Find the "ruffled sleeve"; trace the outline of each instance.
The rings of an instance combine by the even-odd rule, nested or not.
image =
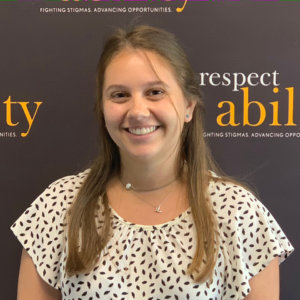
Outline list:
[[[56,289],[61,289],[61,278],[64,271],[65,245],[65,218],[66,212],[74,197],[77,190],[79,190],[81,175],[65,177],[56,181],[49,186],[31,205],[19,218],[11,227],[11,229],[31,258],[39,274],[43,280]]]
[[[249,280],[264,269],[277,256],[281,264],[292,252],[293,248],[277,222],[264,205],[245,189],[240,186],[223,182],[214,184],[210,191],[214,199],[213,204],[217,215],[221,241],[221,249],[223,253],[226,267],[224,277],[225,280],[224,299],[234,299],[239,300],[243,299],[249,294],[250,290]]]

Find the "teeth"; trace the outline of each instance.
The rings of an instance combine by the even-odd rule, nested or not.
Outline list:
[[[144,135],[152,132],[156,130],[157,127],[155,126],[150,126],[152,127],[134,128],[129,128],[128,131],[133,134],[138,135]]]

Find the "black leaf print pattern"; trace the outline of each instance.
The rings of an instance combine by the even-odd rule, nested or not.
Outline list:
[[[112,237],[102,252],[94,269],[90,273],[66,277],[65,266],[67,251],[67,243],[65,215],[89,170],[73,176],[68,176],[54,182],[42,193],[13,225],[11,229],[33,260],[39,274],[48,284],[61,291],[63,300],[110,299],[124,300],[139,299],[159,300],[164,299],[219,300],[243,300],[250,291],[249,279],[265,268],[274,257],[279,257],[280,263],[292,252],[293,248],[275,220],[266,208],[250,193],[242,187],[226,182],[211,181],[209,191],[212,207],[217,219],[220,239],[220,246],[216,265],[211,283],[198,283],[193,280],[194,276],[186,273],[195,251],[195,229],[190,208],[174,219],[164,224],[152,226],[134,224],[126,221],[112,209]],[[101,229],[103,222],[103,212],[99,201],[98,210],[95,216],[97,228]]]

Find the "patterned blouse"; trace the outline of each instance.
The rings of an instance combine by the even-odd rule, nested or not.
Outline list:
[[[222,300],[232,299],[241,300],[250,292],[249,280],[267,266],[274,257],[278,257],[281,263],[294,249],[271,214],[254,196],[242,187],[230,183],[212,181],[209,186],[210,198],[217,218],[220,237],[220,244],[217,261],[213,274],[212,282],[198,283],[193,280],[193,276],[187,273],[187,269],[192,260],[195,249],[195,228],[190,208],[171,221],[158,225],[141,225],[127,222],[111,208],[112,222],[112,236],[103,251],[99,254],[99,258],[95,267],[90,273],[66,277],[65,268],[67,250],[67,237],[65,233],[65,214],[87,174],[87,169],[84,173],[65,177],[54,182],[41,194],[11,227],[13,232],[31,257],[41,278],[51,286],[61,291],[63,300],[120,299],[150,299],[154,300],[171,299]],[[100,205],[95,224],[100,227],[104,220]]]

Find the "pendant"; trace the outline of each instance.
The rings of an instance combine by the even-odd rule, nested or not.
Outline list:
[[[160,205],[156,207],[154,211],[154,212],[158,213],[162,213],[163,211],[160,210]]]
[[[130,190],[132,186],[131,183],[127,183],[125,187],[127,189],[125,190]]]

